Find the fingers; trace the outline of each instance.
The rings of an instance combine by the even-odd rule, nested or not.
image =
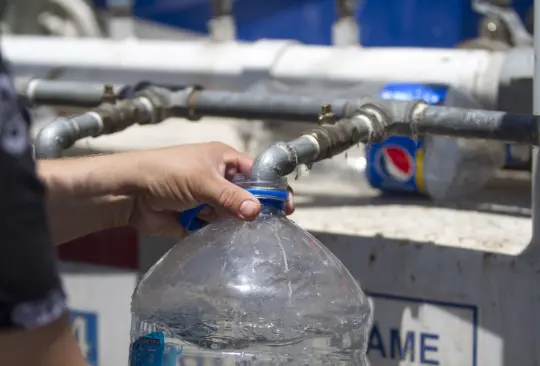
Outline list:
[[[237,151],[232,152],[228,153],[224,156],[224,161],[227,167],[227,174],[230,170],[235,172],[232,175],[239,173],[249,173],[251,169],[253,162],[253,158],[246,154],[241,153]]]
[[[294,189],[293,191],[292,187],[288,186],[288,189],[287,187],[289,194],[288,199],[285,205],[285,212],[287,215],[291,215],[295,210],[294,197]]]
[[[253,220],[259,213],[261,208],[260,203],[252,194],[232,183],[223,177],[217,177],[214,179],[205,179],[200,189],[200,201],[207,202],[216,207],[224,209],[233,215],[244,220]]]

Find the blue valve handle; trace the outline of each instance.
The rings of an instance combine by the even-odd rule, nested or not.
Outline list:
[[[203,204],[191,209],[179,213],[179,223],[186,229],[188,233],[201,229],[209,223],[197,217],[202,210],[207,206],[207,204]],[[276,204],[276,202],[281,204],[288,199],[288,192],[289,191],[256,189],[247,189],[247,191],[258,197],[262,204]]]

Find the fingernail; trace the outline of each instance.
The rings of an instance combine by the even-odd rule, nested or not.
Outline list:
[[[294,194],[290,193],[289,192],[288,198],[289,204],[292,206],[290,207],[294,207]]]
[[[257,214],[258,206],[254,201],[248,200],[244,200],[240,207],[240,214],[244,217],[252,217]]]

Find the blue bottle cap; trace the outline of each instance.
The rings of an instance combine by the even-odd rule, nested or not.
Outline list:
[[[263,206],[268,206],[282,208],[288,197],[288,191],[267,189],[259,189],[247,189],[247,191],[251,193],[256,197],[257,197]],[[179,222],[189,233],[200,229],[207,225],[207,222],[197,217],[202,210],[207,206],[205,203],[194,208],[184,211],[179,214]]]

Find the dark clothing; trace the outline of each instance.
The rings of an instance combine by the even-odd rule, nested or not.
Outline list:
[[[16,93],[5,65],[0,58],[0,281],[0,328],[33,327],[42,325],[55,321],[66,310],[65,300],[57,267],[56,251],[48,229],[44,198],[44,188],[36,174],[32,150],[28,135],[29,118]]]

